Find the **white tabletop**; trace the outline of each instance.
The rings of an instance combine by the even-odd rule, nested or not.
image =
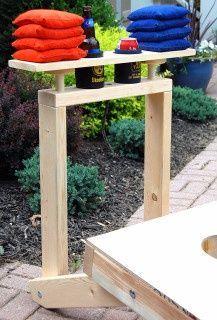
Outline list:
[[[143,62],[162,60],[170,58],[191,56],[195,56],[195,49],[188,49],[187,50],[164,52],[161,53],[148,51],[144,51],[140,54],[116,54],[112,51],[108,51],[104,52],[104,56],[100,58],[83,58],[79,60],[67,61],[56,62],[46,63],[36,63],[17,60],[9,60],[9,67],[35,72],[40,72],[45,71],[49,72],[69,70],[77,68],[92,66],[105,65],[122,63],[135,62]]]

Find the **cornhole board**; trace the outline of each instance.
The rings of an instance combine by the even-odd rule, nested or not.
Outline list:
[[[174,214],[152,220],[92,238],[87,240],[87,252],[92,250],[92,254],[85,258],[85,270],[93,280],[121,301],[136,311],[146,319],[155,320],[195,319],[206,320],[217,320],[217,314],[216,296],[217,280],[216,272],[217,268],[217,201],[205,205]]]
[[[14,60],[9,61],[9,67],[34,72],[46,72],[54,74],[56,79],[55,88],[47,90],[40,90],[38,95],[39,107],[40,167],[42,240],[42,277],[30,281],[30,290],[34,301],[47,308],[82,307],[119,306],[123,303],[90,277],[87,269],[84,274],[74,275],[68,275],[68,260],[67,195],[66,113],[67,108],[80,104],[142,95],[146,95],[145,122],[145,172],[144,193],[145,202],[144,219],[148,220],[169,214],[170,151],[171,138],[172,90],[172,80],[156,77],[156,66],[164,62],[168,58],[193,56],[196,50],[190,49],[187,50],[160,53],[144,51],[140,54],[130,55],[118,55],[112,52],[105,52],[103,58],[87,59],[81,59],[77,61],[71,61],[48,63],[41,64]],[[136,84],[127,84],[107,83],[104,88],[88,90],[71,87],[65,88],[64,76],[76,68],[123,63],[139,62],[148,64],[148,77]],[[90,260],[94,250],[89,250],[90,244],[86,252],[85,260]]]

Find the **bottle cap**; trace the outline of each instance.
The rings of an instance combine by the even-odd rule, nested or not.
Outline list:
[[[92,7],[90,6],[85,6],[87,5],[83,6],[83,10],[86,11],[91,11],[92,9]]]

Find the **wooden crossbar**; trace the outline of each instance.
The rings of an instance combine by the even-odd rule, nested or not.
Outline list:
[[[172,81],[169,79],[164,79],[160,78],[152,80],[146,79],[142,79],[141,83],[133,84],[127,84],[109,83],[105,84],[105,87],[100,89],[100,95],[99,93],[99,89],[94,89],[88,90],[71,87],[66,88],[64,91],[46,90],[39,91],[39,104],[54,107],[64,107],[83,104],[91,102],[96,102],[134,96],[139,96],[151,94],[160,93],[172,90]]]

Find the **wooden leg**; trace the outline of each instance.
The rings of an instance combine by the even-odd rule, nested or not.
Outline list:
[[[167,61],[164,59],[156,61],[149,61],[148,64],[148,79],[150,80],[154,80],[156,77],[157,70],[157,66],[165,63]]]
[[[32,296],[33,300],[40,305],[46,308],[58,308],[101,307],[112,307],[123,306],[123,303],[118,300],[112,295],[106,291],[92,280],[85,274],[73,274],[75,275],[70,275],[44,278],[44,277],[36,279],[30,281],[30,289]]]
[[[66,107],[57,108],[41,105],[39,107],[40,137],[40,173],[41,195],[42,239],[42,261],[43,275],[44,277],[63,275],[68,273],[68,252],[67,229],[67,180],[66,157]]]
[[[170,173],[170,160],[171,138],[171,124],[172,102],[172,92],[165,92],[163,93],[153,94],[147,96],[146,110],[145,149],[145,173],[144,192],[145,220],[159,217],[169,213],[169,195]]]

